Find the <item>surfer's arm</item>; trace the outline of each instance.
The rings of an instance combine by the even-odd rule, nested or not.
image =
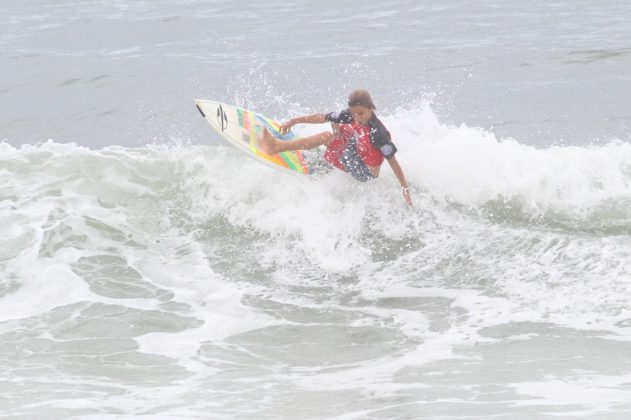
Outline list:
[[[317,124],[326,122],[326,114],[313,114],[292,118],[286,122],[281,126],[280,131],[283,134],[289,131],[294,125],[302,123],[306,123]]]
[[[293,125],[301,123],[311,123],[318,124],[328,122],[332,123],[333,131],[337,132],[337,125],[342,124],[350,124],[353,120],[352,115],[349,109],[338,112],[332,112],[325,114],[314,114],[297,117],[291,119],[281,126],[281,135],[290,130]]]
[[[401,186],[403,195],[405,201],[408,206],[412,207],[412,202],[409,191],[409,187],[402,169],[395,156],[391,156],[387,161],[397,178]]]

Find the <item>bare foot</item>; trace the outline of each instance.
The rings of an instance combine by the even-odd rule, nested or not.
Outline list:
[[[265,127],[263,133],[259,139],[258,143],[262,150],[267,154],[271,156],[279,153],[281,148],[280,141],[273,136],[269,132]]]

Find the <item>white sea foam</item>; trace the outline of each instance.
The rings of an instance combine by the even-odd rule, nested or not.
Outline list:
[[[433,388],[445,387],[461,396],[461,404],[475,397],[488,360],[498,360],[514,345],[532,357],[532,349],[558,335],[573,339],[571,331],[581,331],[587,347],[603,343],[618,353],[627,347],[631,315],[627,277],[630,247],[627,236],[612,231],[626,223],[619,213],[599,212],[601,229],[579,227],[606,201],[624,202],[628,148],[620,142],[598,147],[534,149],[514,141],[499,141],[485,130],[442,125],[428,107],[381,116],[394,135],[401,163],[412,186],[415,209],[406,209],[395,178],[386,166],[378,181],[360,185],[337,171],[311,178],[286,176],[222,146],[152,146],[136,149],[118,147],[96,150],[51,142],[18,148],[0,144],[0,169],[7,175],[0,215],[5,225],[0,263],[7,276],[0,284],[1,328],[7,343],[14,343],[10,331],[33,331],[24,339],[36,355],[40,351],[33,340],[42,340],[63,356],[66,343],[90,325],[94,334],[82,337],[85,346],[91,340],[115,340],[103,357],[117,359],[137,375],[134,380],[109,361],[110,370],[77,373],[94,388],[116,382],[129,396],[111,396],[93,407],[104,414],[114,405],[125,407],[125,412],[143,416],[141,407],[172,394],[173,398],[159,413],[176,418],[210,409],[225,414],[236,406],[260,404],[259,415],[275,408],[274,398],[306,398],[313,393],[353,395],[358,404],[335,402],[326,415],[361,413],[379,417],[381,412],[364,409],[370,400],[401,398],[416,406],[410,395],[423,395],[424,404],[443,404]],[[531,385],[549,380],[529,368],[515,371],[493,384],[504,392],[533,395]],[[584,408],[599,413],[614,409],[624,392],[609,394],[602,385],[586,382],[604,397]],[[65,410],[77,409],[62,392],[53,399],[37,395],[42,406]],[[159,381],[161,392],[146,393],[135,381]],[[520,205],[517,215],[496,204],[503,199]],[[195,390],[201,387],[214,393],[206,405]],[[277,388],[277,397],[264,397],[267,387]],[[464,370],[459,379],[449,379],[452,370]],[[517,397],[502,402],[510,412]],[[240,384],[241,391],[226,391],[231,383]],[[550,191],[568,190],[563,199]],[[549,398],[569,407],[573,401]],[[398,404],[382,406],[382,410],[397,410]],[[153,368],[156,362],[165,365],[160,373]],[[298,411],[309,417],[309,405]],[[88,347],[79,357],[92,357]],[[56,355],[49,365],[61,366]],[[186,409],[175,400],[190,402]],[[526,171],[529,160],[538,163]],[[18,395],[9,398],[20,406]]]
[[[627,412],[631,407],[629,403],[631,396],[628,387],[630,375],[611,376],[583,374],[578,373],[569,378],[548,378],[544,381],[538,382],[514,384],[516,389],[520,394],[533,398],[516,401],[515,405],[519,407],[537,406],[550,407],[564,405],[578,407],[573,411],[565,412],[564,416],[581,417],[588,417],[600,415],[614,411]],[[548,414],[554,415],[554,411]]]
[[[399,156],[414,183],[424,187],[435,197],[442,200],[453,200],[469,206],[480,206],[492,200],[516,200],[530,215],[537,216],[549,211],[581,219],[585,218],[602,206],[616,201],[625,206],[631,195],[631,144],[616,141],[600,146],[558,146],[541,149],[521,144],[516,139],[498,139],[492,132],[464,125],[452,126],[441,124],[428,105],[418,109],[399,109],[395,115],[384,118],[391,130],[401,152]]]

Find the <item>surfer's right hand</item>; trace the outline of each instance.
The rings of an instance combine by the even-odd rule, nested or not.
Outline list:
[[[281,134],[285,134],[290,131],[292,126],[296,124],[295,123],[292,118],[290,120],[281,125],[280,129],[279,130]]]

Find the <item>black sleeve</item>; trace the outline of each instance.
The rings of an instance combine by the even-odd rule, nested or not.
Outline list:
[[[325,120],[330,122],[337,123],[350,124],[353,120],[352,115],[349,109],[346,109],[340,112],[332,112],[325,115]]]
[[[371,129],[370,133],[371,139],[372,144],[378,149],[386,159],[390,159],[396,154],[397,150],[396,146],[392,142],[390,133],[380,121],[377,122],[371,125]]]
[[[396,146],[392,142],[388,142],[381,146],[379,149],[386,159],[390,159],[391,158],[396,154],[397,150]]]

